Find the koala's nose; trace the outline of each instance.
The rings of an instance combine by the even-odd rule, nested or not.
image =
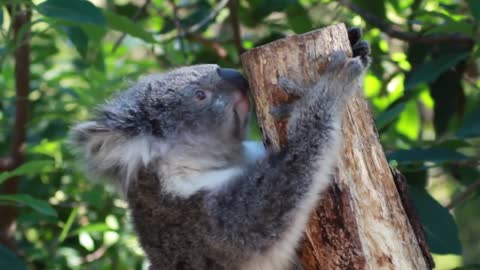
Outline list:
[[[218,74],[221,78],[234,86],[239,89],[240,89],[245,95],[248,89],[248,82],[242,74],[238,71],[233,69],[225,68],[218,68],[217,71]]]

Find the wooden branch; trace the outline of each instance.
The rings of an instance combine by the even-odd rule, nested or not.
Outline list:
[[[454,197],[451,201],[446,207],[451,210],[451,209],[455,208],[458,204],[462,202],[468,197],[475,192],[475,191],[480,190],[480,179],[478,179],[466,187],[466,189],[461,192]]]
[[[431,269],[425,258],[403,206],[377,135],[367,104],[360,92],[349,104],[343,126],[344,148],[337,166],[331,188],[325,193],[319,206],[313,213],[302,244],[298,253],[304,269],[308,270],[321,269]],[[241,58],[244,69],[248,77],[257,110],[257,117],[262,128],[265,144],[278,151],[285,141],[285,122],[275,122],[269,114],[271,107],[288,101],[286,96],[277,85],[277,78],[295,70],[304,78],[312,78],[309,73],[325,64],[330,53],[337,50],[343,50],[350,56],[351,52],[346,27],[341,24],[300,35],[296,35],[247,51]]]
[[[379,29],[391,37],[412,43],[433,44],[442,44],[446,43],[453,44],[463,44],[471,48],[474,44],[474,40],[470,37],[458,33],[448,34],[435,34],[425,35],[409,32],[404,31],[397,26],[389,22],[383,20],[365,10],[361,7],[355,4],[350,0],[338,0],[339,3],[347,7],[359,15],[369,24]]]
[[[9,171],[13,169],[14,169],[15,162],[14,158],[10,156],[5,156],[7,157],[1,157],[0,160],[0,173],[2,172]]]
[[[24,27],[29,27],[31,16],[31,11],[27,8],[21,9],[20,5],[8,5],[7,9],[13,19],[12,24],[16,43],[21,44],[15,48],[15,74],[16,96],[15,119],[13,130],[9,161],[11,163],[8,169],[13,169],[19,166],[23,163],[26,134],[26,127],[28,120],[29,102],[28,100],[30,76],[30,32],[28,28],[25,32]],[[10,248],[14,252],[18,252],[13,237],[16,224],[16,219],[18,216],[18,209],[14,206],[5,205],[0,207],[0,213],[2,213],[0,217],[0,243]],[[4,194],[13,194],[17,193],[19,182],[19,177],[14,177],[4,181],[1,191]]]
[[[212,40],[205,38],[200,34],[194,33],[187,33],[186,37],[189,39],[199,43],[212,50],[216,53],[218,57],[222,58],[222,59],[227,57],[228,53],[224,46],[219,42],[214,40]]]
[[[430,269],[432,269],[435,267],[435,263],[432,256],[431,257],[430,251],[422,224],[421,224],[414,206],[413,202],[410,198],[408,194],[407,180],[401,172],[396,169],[391,169],[392,175],[399,194],[404,209],[409,220],[418,242],[421,250],[423,254]]]

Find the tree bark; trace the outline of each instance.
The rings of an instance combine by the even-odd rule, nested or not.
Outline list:
[[[360,92],[350,102],[343,122],[344,148],[337,166],[330,189],[324,194],[318,207],[312,214],[305,236],[298,253],[305,270],[322,269],[432,269],[430,253],[420,243],[423,238],[422,230],[414,230],[403,206],[401,197],[394,181],[383,151],[366,102]],[[249,80],[265,145],[275,151],[281,148],[285,141],[285,121],[274,121],[269,112],[272,106],[290,101],[288,97],[277,85],[277,78],[283,75],[300,76],[309,81],[316,69],[322,69],[330,53],[336,50],[342,50],[351,56],[351,50],[346,29],[342,23],[301,35],[295,35],[248,51],[241,56],[242,64]]]
[[[1,158],[0,167],[0,172],[12,170],[19,166],[23,163],[25,143],[27,130],[29,103],[28,99],[30,78],[30,32],[29,25],[31,18],[31,10],[27,7],[23,8],[19,5],[12,4],[6,6],[12,19],[12,24],[16,49],[15,50],[15,81],[16,93],[15,116],[10,153],[10,157]],[[14,205],[0,205],[0,244],[5,246],[15,253],[19,253],[15,242],[14,235],[16,228],[16,220],[18,216],[18,208]],[[17,193],[19,184],[19,177],[12,177],[3,183],[0,187],[0,194],[13,194]]]

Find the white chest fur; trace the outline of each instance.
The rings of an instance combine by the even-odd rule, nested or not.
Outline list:
[[[201,190],[205,190],[210,191],[215,190],[223,186],[241,173],[246,165],[262,158],[266,155],[263,145],[257,142],[247,141],[243,143],[244,152],[238,154],[244,155],[244,159],[245,163],[230,167],[216,168],[216,161],[207,159],[193,159],[188,156],[178,155],[166,161],[164,160],[160,166],[160,172],[164,180],[163,185],[166,191],[172,194],[185,198]],[[197,169],[200,167],[204,168],[211,166],[212,169]]]

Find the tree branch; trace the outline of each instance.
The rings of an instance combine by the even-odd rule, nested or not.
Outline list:
[[[138,9],[134,15],[131,20],[134,22],[136,22],[139,17],[144,13],[145,13],[146,9],[151,2],[151,0],[146,0],[142,6]],[[113,47],[111,52],[114,53],[118,48],[121,43],[126,36],[126,33],[122,33],[122,35],[118,38]]]
[[[30,31],[29,27],[31,16],[31,12],[28,8],[22,9],[20,5],[8,5],[7,10],[12,18],[12,24],[15,42],[22,45],[16,46],[15,53],[15,74],[16,96],[15,116],[10,153],[10,157],[3,161],[9,161],[10,165],[8,169],[14,169],[23,163],[26,134],[26,127],[28,120],[29,101],[28,100],[30,76]],[[10,248],[13,252],[18,252],[13,238],[16,225],[16,219],[18,215],[18,209],[14,206],[6,206],[0,206],[0,213],[2,213],[0,220],[0,243]],[[13,177],[4,182],[2,189],[2,194],[17,194],[19,177]]]
[[[467,186],[465,190],[456,195],[446,207],[451,210],[452,209],[456,207],[462,202],[469,196],[477,190],[480,189],[480,179],[478,179],[472,183],[468,186]]]
[[[229,0],[221,0],[219,4],[215,6],[211,13],[208,15],[198,23],[190,27],[186,30],[186,33],[193,33],[198,31],[203,27],[205,26],[217,16],[218,14],[229,2]],[[234,2],[235,1],[230,1],[230,2]]]
[[[211,48],[220,58],[224,58],[226,57],[228,53],[226,49],[221,45],[221,43],[216,41],[207,39],[202,36],[202,35],[195,33],[187,33],[187,38],[188,38],[201,44],[205,46],[206,47]]]
[[[4,157],[1,157],[0,160],[0,173],[3,172],[12,170],[14,167],[15,162],[13,158],[14,157],[8,156]]]
[[[186,61],[188,58],[188,54],[186,51],[186,49],[184,39],[186,31],[182,27],[180,19],[178,15],[178,8],[174,0],[169,0],[170,5],[172,6],[174,19],[174,23],[178,33],[178,37],[180,45],[180,47]]]
[[[474,40],[470,37],[460,34],[456,33],[452,34],[439,34],[423,35],[404,31],[399,27],[389,22],[383,20],[370,13],[361,7],[355,4],[350,0],[337,0],[340,4],[345,6],[362,17],[367,23],[379,29],[383,32],[387,34],[391,37],[412,43],[432,44],[449,43],[457,43],[464,44],[470,47],[474,45]]]
[[[245,52],[245,50],[242,45],[241,37],[240,26],[238,18],[238,13],[237,4],[238,6],[237,0],[231,0],[229,3],[230,18],[230,22],[232,27],[233,33],[233,39],[239,58],[241,54]]]

